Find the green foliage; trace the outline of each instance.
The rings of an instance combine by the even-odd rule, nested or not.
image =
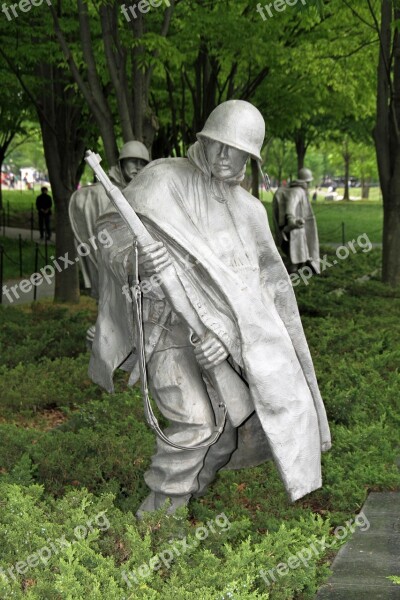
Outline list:
[[[38,302],[32,304],[30,309],[25,310],[15,307],[6,307],[0,306],[0,352],[4,369],[17,367],[19,363],[35,365],[44,360],[51,360],[61,357],[69,357],[74,358],[85,352],[85,331],[95,320],[95,311],[88,309],[72,314],[64,307]]]
[[[96,389],[87,376],[87,358],[84,354],[77,359],[67,358],[52,360],[45,358],[36,364],[25,365],[21,363],[12,369],[8,369],[4,366],[0,367],[0,390],[1,400],[0,405],[6,409],[21,412],[27,409],[36,411],[41,408],[72,405],[84,402],[96,396]]]
[[[399,315],[400,293],[382,285],[378,280],[356,281],[379,267],[380,253],[373,251],[352,256],[295,289],[332,429],[333,449],[323,456],[323,488],[291,505],[272,461],[249,470],[221,472],[205,496],[168,518],[162,509],[138,523],[133,514],[148,492],[142,478],[154,449],[154,437],[144,420],[140,390],[121,391],[126,376],[117,377],[117,394],[104,394],[87,379],[88,356],[82,347],[85,328],[92,319],[89,311],[74,312],[41,304],[29,310],[13,308],[1,311],[3,342],[10,365],[1,371],[0,478],[0,565],[7,577],[0,576],[0,597],[6,599],[57,600],[85,598],[190,600],[195,594],[200,600],[231,599],[310,600],[326,577],[332,550],[313,551],[310,559],[280,577],[275,567],[324,539],[332,541],[333,528],[342,525],[360,509],[369,490],[399,489],[400,477],[395,461],[400,443]],[[12,578],[7,569],[64,536],[71,543],[45,561]],[[174,554],[170,565],[151,571],[147,567],[151,558],[183,546],[176,541],[186,538],[189,550]],[[54,427],[37,428],[37,416],[52,405],[62,411],[63,420]],[[111,527],[91,532],[86,524],[104,510]],[[215,526],[215,518],[223,513],[229,521],[229,528]],[[77,526],[86,526],[88,535],[79,541],[74,533]],[[197,527],[205,527],[209,534],[201,543],[196,536]],[[54,349],[61,357],[43,358],[43,354]],[[340,298],[334,292],[339,286],[346,291]],[[48,343],[47,332],[53,332],[54,343]],[[329,250],[330,263],[335,251]]]
[[[79,600],[84,596],[101,600],[105,597],[113,599],[148,598],[189,599],[195,594],[201,599],[211,600],[217,597],[228,600],[238,594],[244,599],[271,598],[282,600],[293,597],[294,593],[301,592],[303,598],[313,598],[318,578],[327,568],[317,569],[320,558],[317,553],[283,578],[276,576],[269,587],[260,573],[270,570],[319,539],[329,536],[329,523],[310,515],[293,528],[282,524],[277,532],[265,536],[257,542],[251,541],[249,523],[233,522],[227,513],[220,521],[217,515],[208,523],[185,524],[185,544],[179,543],[183,536],[180,517],[170,518],[158,514],[151,516],[146,523],[137,523],[131,513],[123,513],[113,505],[113,496],[107,493],[97,497],[83,489],[68,492],[63,498],[48,502],[39,485],[22,486],[0,483],[0,529],[2,577],[0,577],[0,595],[5,600],[16,598],[38,600],[44,598],[64,598]],[[157,570],[147,569],[142,578],[140,569],[163,552],[165,559]],[[201,526],[207,534],[204,540],[200,540],[196,530]],[[247,532],[246,538],[243,533],[237,539],[237,530]],[[36,564],[31,558],[39,555]],[[160,539],[160,531],[165,535]]]
[[[145,493],[143,481],[143,473],[147,465],[154,446],[153,436],[143,422],[141,401],[138,392],[127,392],[110,396],[104,395],[102,400],[97,402],[93,400],[96,388],[92,385],[86,392],[73,388],[71,380],[67,386],[61,377],[59,387],[63,394],[58,401],[65,406],[70,404],[74,401],[82,407],[78,413],[75,409],[70,412],[70,419],[64,424],[50,431],[40,432],[21,430],[17,427],[8,425],[0,425],[2,444],[0,448],[0,466],[12,482],[20,482],[18,476],[24,466],[22,481],[29,479],[29,468],[37,482],[43,483],[46,487],[46,491],[54,495],[61,495],[68,486],[84,486],[94,492],[113,491],[121,504],[136,507]],[[71,370],[67,358],[62,362],[70,380]],[[90,406],[81,405],[91,397],[92,401]],[[50,384],[49,380],[44,379],[44,384]],[[32,463],[26,462],[26,455]]]

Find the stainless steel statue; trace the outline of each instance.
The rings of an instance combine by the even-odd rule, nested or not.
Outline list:
[[[273,201],[274,224],[276,243],[287,258],[287,266],[289,273],[295,273],[303,266],[310,265],[316,274],[320,274],[320,261],[318,231],[316,222],[309,198],[308,187],[313,179],[312,172],[308,169],[304,168],[299,171],[298,179],[292,182],[289,187],[280,187],[275,194]]]
[[[170,512],[203,493],[221,468],[251,467],[273,457],[291,502],[321,487],[321,452],[330,449],[329,427],[290,281],[272,238],[264,206],[240,186],[249,156],[261,162],[260,152],[266,130],[260,111],[247,102],[235,100],[223,103],[213,111],[186,158],[160,159],[147,166],[124,190],[127,206],[119,193],[98,221],[99,230],[105,227],[115,242],[108,248],[102,247],[99,259],[100,291],[99,312],[89,371],[93,380],[112,393],[114,369],[121,368],[130,372],[130,385],[147,375],[151,394],[170,426],[162,434],[145,405],[151,426],[158,432],[157,449],[144,479],[151,490],[137,514],[157,509],[170,499]],[[111,198],[114,191],[103,177]],[[145,335],[140,335],[142,317]],[[134,282],[139,269],[140,283]],[[136,301],[143,292],[142,304]]]
[[[95,225],[98,218],[109,204],[109,199],[101,183],[84,186],[72,194],[69,205],[69,216],[75,239],[76,245],[87,243],[91,237],[95,235]],[[148,149],[139,141],[129,141],[123,145],[120,152],[118,164],[110,168],[109,177],[119,189],[125,188],[128,184],[150,160]],[[82,256],[79,262],[83,277],[85,287],[90,289],[91,296],[98,300],[99,295],[98,282],[97,254],[94,250],[87,256]]]

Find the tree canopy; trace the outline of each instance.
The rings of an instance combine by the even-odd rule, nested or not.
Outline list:
[[[41,127],[50,178],[59,211],[63,210],[82,173],[84,150],[92,143],[103,148],[108,166],[116,163],[119,144],[130,139],[138,139],[148,146],[154,158],[183,155],[213,108],[225,99],[238,98],[253,102],[263,112],[267,127],[267,140],[281,140],[280,152],[287,144],[295,146],[298,169],[305,164],[307,148],[328,145],[342,149],[343,171],[351,169],[351,160],[358,161],[365,151],[370,158],[373,122],[384,199],[390,195],[390,174],[396,163],[387,150],[397,144],[397,105],[394,99],[397,86],[397,15],[394,2],[373,0],[309,0],[263,18],[255,0],[173,0],[141,12],[139,1],[124,5],[114,0],[61,0],[56,4],[42,4],[10,21],[2,19],[0,29],[4,43],[0,52],[2,67],[12,84],[9,89],[17,101],[12,108],[16,110],[20,98],[35,111]],[[61,251],[71,243],[72,237],[68,233],[66,242]],[[391,213],[391,203],[385,202],[385,210]],[[394,284],[399,277],[385,277]],[[375,115],[378,89],[378,121]]]

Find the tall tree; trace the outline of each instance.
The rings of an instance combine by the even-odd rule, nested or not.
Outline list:
[[[152,76],[170,26],[175,0],[171,0],[160,17],[157,9],[144,13],[139,8],[140,2],[132,2],[130,11],[116,0],[95,3],[77,0],[76,5],[69,0],[59,1],[57,9],[51,5],[54,30],[70,72],[96,123],[101,135],[108,164],[113,166],[118,160],[117,137],[121,134],[125,142],[136,138],[151,148],[157,128],[157,121],[149,105]]]
[[[68,216],[68,205],[71,194],[76,189],[81,173],[85,148],[92,134],[91,121],[80,96],[76,94],[72,79],[67,71],[60,66],[62,60],[57,45],[49,34],[49,12],[42,13],[22,14],[15,21],[8,23],[6,30],[1,32],[5,42],[0,49],[0,54],[11,74],[19,81],[21,89],[29,100],[32,107],[36,112],[41,129],[44,150],[56,211],[56,255],[73,258],[75,254],[74,240]],[[79,298],[79,283],[77,265],[73,264],[55,274],[55,300],[65,302],[77,302]]]
[[[12,142],[17,134],[25,132],[22,124],[24,119],[27,115],[26,104],[26,97],[22,92],[15,77],[10,72],[2,60],[0,63],[0,171],[2,167],[4,160]],[[2,199],[2,184],[0,178],[0,210],[3,206]]]
[[[380,0],[380,22],[376,8],[371,1],[367,0],[373,24],[379,34],[380,44],[378,68],[377,113],[374,135],[384,207],[383,250],[383,281],[392,286],[400,286],[400,33],[399,29],[400,15],[400,6],[396,0]]]

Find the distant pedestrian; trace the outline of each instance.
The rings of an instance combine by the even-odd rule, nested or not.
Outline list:
[[[46,238],[48,242],[51,238],[51,231],[50,220],[52,203],[52,199],[48,192],[48,187],[42,187],[41,190],[42,193],[37,197],[36,202],[36,207],[38,211],[39,225],[40,235],[40,239],[43,240],[45,231],[46,229]]]
[[[312,202],[317,202],[317,198],[318,196],[317,191],[316,189],[312,197]]]

